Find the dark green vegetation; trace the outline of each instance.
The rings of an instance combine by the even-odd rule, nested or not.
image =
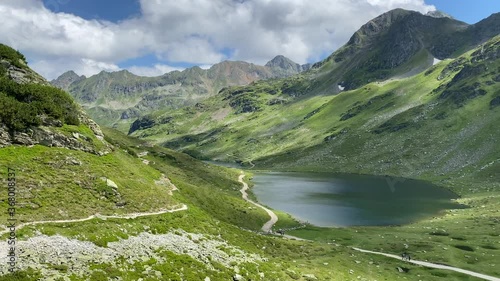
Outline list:
[[[0,44],[0,59],[2,59],[6,60],[10,62],[15,66],[21,68],[27,68],[27,62],[25,56],[18,51],[15,50],[10,47],[3,44]],[[3,65],[0,65],[0,75],[2,70],[2,66]],[[4,72],[6,70],[4,69],[3,69]]]
[[[2,110],[0,113],[0,122],[4,124],[11,130],[19,130],[24,129],[30,126],[37,126],[42,124],[41,118],[51,118],[55,120],[60,120],[62,124],[79,125],[78,114],[79,112],[78,107],[67,93],[59,89],[50,86],[35,84],[19,84],[5,77],[0,77],[0,107]]]
[[[11,132],[25,129],[31,126],[39,126],[47,119],[46,123],[51,122],[60,121],[60,125],[66,124],[75,125],[79,124],[78,114],[79,114],[78,106],[67,93],[59,89],[45,85],[36,83],[19,83],[7,75],[7,69],[11,67],[19,69],[27,73],[27,77],[21,79],[31,79],[35,80],[37,75],[28,68],[24,55],[5,45],[0,44],[0,109],[0,123],[6,126]]]

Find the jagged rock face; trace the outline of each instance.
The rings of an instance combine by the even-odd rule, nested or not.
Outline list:
[[[0,148],[15,144],[26,145],[35,145],[37,144],[49,147],[55,147],[66,148],[74,150],[78,150],[99,155],[104,155],[110,152],[112,148],[108,143],[104,141],[104,136],[99,126],[92,120],[82,113],[80,117],[80,122],[90,128],[95,135],[97,139],[103,143],[103,149],[97,149],[92,140],[89,138],[78,133],[74,133],[69,136],[52,129],[54,127],[59,127],[63,125],[59,120],[55,120],[48,118],[42,118],[44,122],[43,126],[29,128],[23,131],[9,131],[5,125],[0,124]]]
[[[8,61],[0,58],[0,66],[6,69],[6,73],[8,77],[16,82],[21,84],[34,83],[48,85],[49,83],[41,76],[37,73],[28,68],[22,68],[15,66]]]
[[[78,75],[73,71],[68,71],[63,74],[56,79],[51,81],[50,83],[55,86],[64,90],[67,90],[71,84],[75,82],[80,81],[86,78],[84,75],[80,76]]]
[[[142,129],[150,128],[154,126],[156,123],[155,119],[148,116],[143,116],[134,121],[131,126],[128,133],[129,134],[133,133],[135,131]]]
[[[183,71],[173,71],[157,77],[141,77],[124,70],[116,72],[103,72],[85,79],[71,71],[52,81],[53,84],[68,91],[78,103],[82,104],[92,117],[103,125],[111,126],[120,120],[135,119],[161,109],[176,109],[183,106],[192,105],[204,99],[217,94],[222,88],[230,86],[246,85],[258,80],[290,76],[309,69],[310,65],[299,65],[288,59],[281,56],[268,65],[262,66],[240,61],[226,61],[213,65],[209,70],[194,66]]]
[[[302,65],[298,64],[287,58],[281,55],[279,55],[264,65],[269,68],[274,72],[276,76],[281,77],[285,77],[293,75],[308,70],[311,66],[310,64],[306,64]]]
[[[326,85],[340,85],[347,90],[354,89],[370,82],[383,80],[396,76],[404,77],[406,72],[415,74],[426,69],[431,66],[434,58],[442,60],[456,55],[474,47],[500,33],[500,14],[495,14],[477,24],[471,25],[446,17],[433,15],[423,15],[417,12],[395,9],[379,16],[362,26],[350,39],[347,44],[323,61],[313,65],[313,69],[318,69],[319,73],[324,73],[324,81],[320,80],[318,84],[331,92],[332,88]]]

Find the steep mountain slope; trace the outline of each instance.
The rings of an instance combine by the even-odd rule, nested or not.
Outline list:
[[[282,104],[298,97],[321,95],[336,94],[344,90],[354,89],[372,81],[382,81],[390,78],[399,79],[417,74],[427,69],[436,62],[436,58],[441,60],[450,57],[455,57],[492,37],[500,32],[500,14],[495,14],[471,26],[447,17],[426,16],[416,12],[397,9],[379,16],[361,27],[351,38],[349,42],[323,61],[313,65],[311,70],[287,78],[265,82],[249,88],[248,92],[268,92],[276,97],[264,100],[263,104],[251,95],[244,95],[245,89],[232,91],[235,97],[230,105],[238,112],[251,112],[261,110],[264,104]],[[159,112],[144,116],[131,126],[128,132],[133,132],[139,128],[150,127],[154,124],[163,124],[170,121],[169,117],[152,120],[170,110],[166,109]],[[281,57],[278,57],[268,63],[269,67],[278,65],[282,69],[298,69],[302,67],[289,62]],[[192,109],[197,112],[200,107]]]
[[[17,207],[19,221],[47,219],[59,219],[91,215],[97,210],[104,214],[111,212],[128,212],[163,207],[174,202],[169,196],[150,197],[166,187],[154,183],[154,179],[160,179],[160,173],[139,165],[140,161],[127,157],[125,153],[114,153],[111,145],[106,141],[100,127],[88,117],[67,93],[48,85],[46,81],[28,67],[22,56],[9,56],[5,53],[15,54],[14,50],[4,45],[0,45],[2,66],[9,70],[0,77],[0,145],[1,165],[15,171],[18,189],[16,200],[23,203]],[[116,169],[116,167],[136,167],[129,170],[144,175],[142,179],[133,178],[127,171]],[[1,208],[7,208],[6,194],[2,194]],[[141,196],[149,198],[150,202],[142,202]],[[149,189],[142,188],[143,184],[151,185]],[[87,204],[80,204],[83,199]],[[6,178],[1,179],[6,183]]]
[[[318,71],[314,81],[320,91],[326,91],[330,92],[339,89],[331,86],[338,84],[347,90],[356,88],[369,82],[383,80],[393,77],[404,77],[421,72],[433,64],[433,58],[442,59],[453,57],[466,51],[500,33],[500,23],[499,14],[495,14],[484,20],[473,25],[468,25],[462,22],[445,17],[437,18],[423,15],[417,12],[396,9],[377,17],[361,27],[350,39],[348,43],[325,60],[312,66]]]
[[[282,56],[278,56],[265,66],[261,66],[239,61],[225,61],[214,65],[209,69],[205,70],[198,67],[194,67],[181,71],[174,71],[158,77],[140,77],[125,70],[111,73],[103,72],[88,78],[78,75],[72,71],[67,72],[51,82],[55,86],[67,90],[99,124],[109,126],[114,125],[123,131],[127,131],[130,124],[134,119],[160,109],[173,109],[194,104],[198,101],[214,95],[221,89],[228,86],[245,85],[257,80],[289,76],[300,72],[308,68],[308,65],[301,66]]]
[[[372,83],[353,91],[331,96],[298,97],[279,91],[283,81],[262,81],[249,86],[226,90],[199,106],[162,114],[155,119],[155,125],[132,133],[137,136],[161,142],[170,147],[184,150],[196,156],[229,160],[249,161],[266,166],[271,165],[288,169],[314,169],[383,174],[393,173],[410,177],[420,177],[427,173],[434,175],[454,173],[460,174],[469,168],[473,169],[487,165],[489,171],[500,155],[493,143],[497,132],[492,132],[498,115],[498,68],[499,36],[454,60],[446,60],[418,75],[390,82]],[[396,145],[401,145],[400,153],[409,150],[402,155],[393,151]],[[425,150],[429,155],[420,155]],[[422,140],[414,143],[409,140]],[[410,169],[401,163],[410,165]]]

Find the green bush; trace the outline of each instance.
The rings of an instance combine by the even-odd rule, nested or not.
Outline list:
[[[7,70],[1,63],[0,65],[0,77],[4,76],[7,72]]]
[[[8,60],[10,63],[17,67],[22,68],[26,68],[27,66],[27,62],[25,56],[18,51],[15,50],[3,44],[0,44],[0,58]],[[20,60],[25,63],[24,64],[20,62]]]
[[[73,100],[66,92],[51,86],[36,84],[19,84],[5,77],[0,77],[0,108],[3,108],[0,112],[0,122],[4,123],[10,130],[21,130],[31,126],[37,126],[41,124],[40,116],[45,115],[61,121],[66,124],[75,125],[79,124],[77,107]]]

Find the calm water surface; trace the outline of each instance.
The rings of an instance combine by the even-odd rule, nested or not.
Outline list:
[[[255,185],[252,190],[260,202],[275,209],[285,211],[300,220],[319,226],[392,225],[399,225],[438,215],[444,210],[462,208],[463,206],[450,200],[458,198],[455,194],[447,190],[425,182],[413,180],[400,180],[391,185],[391,178],[371,176],[327,174],[319,173],[297,173],[268,172],[255,174],[252,180]]]

